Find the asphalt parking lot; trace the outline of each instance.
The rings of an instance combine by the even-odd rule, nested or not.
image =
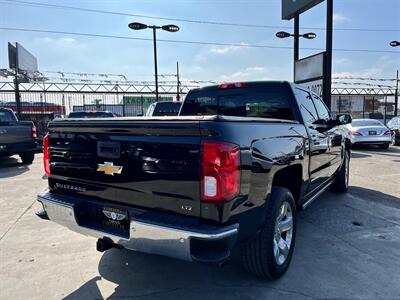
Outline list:
[[[31,165],[25,166],[15,157],[0,160],[0,299],[104,299],[268,299],[400,299],[400,147],[391,147],[384,151],[373,148],[356,149],[352,152],[350,186],[348,194],[338,195],[327,192],[303,212],[299,214],[296,248],[290,269],[282,279],[272,282],[259,279],[247,274],[242,269],[236,252],[231,263],[222,268],[189,263],[166,258],[118,250],[100,253],[95,250],[96,239],[79,235],[51,222],[38,219],[33,212],[39,207],[35,201],[36,194],[44,190],[47,184],[42,169],[41,154],[37,154],[35,162]]]

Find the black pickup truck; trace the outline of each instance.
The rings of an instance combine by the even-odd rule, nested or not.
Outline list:
[[[44,163],[50,189],[37,196],[44,208],[37,215],[65,226],[74,231],[98,238],[97,249],[103,251],[112,248],[123,248],[204,263],[224,264],[229,261],[233,247],[239,247],[245,269],[261,277],[278,278],[288,269],[294,249],[296,233],[296,213],[308,205],[330,186],[335,192],[346,192],[348,183],[350,151],[340,126],[351,121],[350,115],[341,115],[332,120],[328,110],[320,98],[299,86],[285,82],[248,82],[224,84],[189,91],[177,117],[90,119],[73,120],[61,119],[50,122],[49,133],[44,140]]]
[[[33,163],[35,151],[37,147],[37,135],[36,128],[32,121],[19,121],[11,109],[0,108],[0,157],[11,156],[17,154],[19,155],[23,163]]]

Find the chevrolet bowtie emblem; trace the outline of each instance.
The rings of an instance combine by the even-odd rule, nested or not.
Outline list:
[[[115,176],[113,175],[115,174],[121,174],[123,167],[121,166],[114,166],[112,162],[104,162],[104,164],[98,164],[98,166],[97,171],[102,172],[103,172],[107,175]]]

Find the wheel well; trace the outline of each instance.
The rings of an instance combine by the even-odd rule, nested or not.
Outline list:
[[[299,164],[296,165],[289,166],[280,170],[275,174],[273,179],[272,186],[279,186],[284,187],[290,190],[297,204],[300,199],[302,183],[302,166]]]

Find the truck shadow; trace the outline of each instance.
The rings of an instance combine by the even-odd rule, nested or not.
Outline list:
[[[363,153],[367,155],[366,153],[371,154],[377,154],[382,155],[395,157],[399,157],[400,155],[400,147],[398,146],[391,146],[387,149],[379,149],[379,147],[372,145],[358,145],[354,147],[353,146],[352,150],[357,151],[363,151]],[[359,153],[352,153],[352,158],[354,154],[361,154]]]
[[[370,221],[371,216],[365,213],[351,211],[348,204],[354,196],[362,200],[380,201],[389,202],[400,209],[400,199],[396,197],[372,190],[358,187],[351,187],[348,194],[338,194],[326,193],[305,211],[298,214],[297,248],[294,254],[292,264],[287,273],[281,279],[274,281],[260,279],[246,273],[240,263],[240,252],[234,251],[231,263],[223,267],[201,265],[158,256],[150,255],[123,250],[109,250],[102,255],[98,268],[99,274],[86,282],[76,290],[64,298],[69,300],[82,299],[101,299],[105,296],[110,299],[124,298],[129,299],[143,298],[148,299],[243,299],[257,294],[260,298],[305,299],[314,296],[307,294],[307,287],[311,278],[321,280],[317,283],[327,288],[333,283],[322,280],[328,266],[320,267],[324,264],[340,265],[340,257],[350,255],[355,258],[354,264],[364,254],[337,238],[338,234],[362,230],[354,225],[354,220],[361,220],[362,226],[369,227],[380,226],[377,220],[379,216]],[[115,290],[106,295],[102,294],[99,287],[105,284],[103,280],[111,282],[116,285]],[[335,277],[335,284],[346,285],[349,279],[344,276]],[[332,223],[332,219],[341,217],[340,222]],[[299,280],[299,275],[305,278]]]
[[[17,158],[13,157],[4,157],[0,158],[0,178],[3,178],[14,177],[24,173],[30,170],[29,165],[25,164],[22,164]]]

